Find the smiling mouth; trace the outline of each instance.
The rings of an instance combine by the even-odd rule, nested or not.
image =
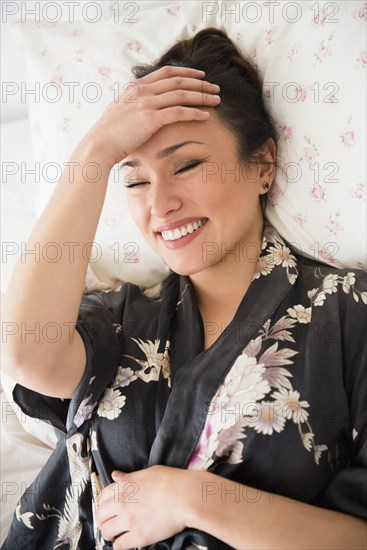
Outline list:
[[[178,240],[187,235],[193,233],[206,223],[208,219],[206,218],[202,218],[192,222],[184,225],[178,228],[171,230],[161,232],[161,235],[164,241],[173,241]]]

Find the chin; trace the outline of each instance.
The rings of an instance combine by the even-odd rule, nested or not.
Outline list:
[[[207,266],[200,263],[200,265],[194,263],[190,264],[189,262],[181,262],[167,261],[167,258],[163,258],[171,270],[175,273],[182,276],[189,276],[194,275],[204,270]]]

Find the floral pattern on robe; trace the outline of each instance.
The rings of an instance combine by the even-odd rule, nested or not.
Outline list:
[[[233,319],[210,348],[204,349],[205,331],[190,278],[172,274],[164,281],[157,295],[142,292],[136,285],[126,284],[118,291],[94,292],[82,297],[77,326],[86,346],[87,367],[72,400],[64,400],[47,397],[17,385],[13,396],[25,413],[51,423],[59,434],[59,445],[34,482],[24,493],[16,509],[9,534],[2,548],[6,550],[72,550],[108,549],[111,545],[104,541],[95,521],[95,508],[102,488],[111,482],[112,470],[130,472],[158,464],[181,468],[206,469],[250,487],[367,519],[367,356],[366,325],[367,283],[364,271],[334,268],[297,255],[270,225],[266,223],[261,252],[252,281]],[[208,548],[212,550],[229,548],[226,544],[201,531],[188,529],[169,539],[150,546],[150,550]]]

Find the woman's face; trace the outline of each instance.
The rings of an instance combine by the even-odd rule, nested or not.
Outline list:
[[[256,247],[250,243],[258,243],[263,221],[259,198],[264,191],[262,185],[266,178],[260,176],[260,166],[243,166],[237,156],[236,138],[211,109],[211,115],[206,122],[180,122],[165,126],[122,162],[125,185],[132,186],[127,190],[129,206],[133,219],[148,241],[163,258],[171,269],[178,274],[192,275],[225,261],[227,257],[240,261],[250,256],[253,263]]]

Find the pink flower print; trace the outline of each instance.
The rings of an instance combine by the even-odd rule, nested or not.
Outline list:
[[[177,15],[179,12],[181,8],[181,6],[179,5],[172,5],[174,6],[170,6],[167,8],[167,12],[171,15]]]
[[[284,125],[281,128],[281,134],[285,141],[291,141],[292,137],[292,131],[293,133],[292,127]]]
[[[330,48],[322,41],[319,47],[319,52],[322,57],[332,56],[332,52]]]
[[[340,231],[344,230],[344,228],[340,221],[337,219],[340,212],[336,212],[335,216],[330,215],[327,223],[326,226],[329,230],[329,231],[335,235],[337,235]]]
[[[314,25],[322,25],[327,17],[327,13],[323,8],[320,12],[320,9],[314,16],[312,21]]]
[[[63,132],[67,133],[70,127],[70,119],[66,117],[63,117],[62,122],[59,126],[60,130]]]
[[[60,86],[62,85],[64,81],[64,77],[63,76],[59,74],[60,75],[56,75],[52,78],[52,82],[53,82],[60,85]]]
[[[119,223],[119,220],[113,215],[112,215],[109,217],[104,219],[104,224],[107,226],[113,228],[111,229],[116,229],[116,227]]]
[[[303,150],[305,157],[308,162],[310,162],[314,160],[316,156],[316,152],[314,148],[312,147],[304,147]]]
[[[297,90],[297,101],[305,101],[307,98],[308,94],[308,90],[307,86],[298,85]]]
[[[191,32],[194,33],[196,33],[197,27],[197,25],[196,24],[192,24],[190,28],[191,28]]]
[[[275,41],[274,35],[275,35],[278,29],[278,27],[273,26],[266,29],[265,34],[266,34],[265,39],[268,44],[270,44]]]
[[[365,193],[365,186],[361,183],[360,183],[352,190],[351,194],[352,198],[356,200],[365,201],[366,198]]]
[[[281,195],[281,190],[277,188],[270,188],[272,189],[269,193],[268,191],[268,196],[270,203],[274,206],[276,206]]]
[[[311,185],[310,191],[311,197],[317,201],[319,201],[323,199],[325,199],[325,189],[318,183],[317,183],[312,186]]]
[[[320,252],[319,250],[319,257],[320,261],[323,261],[330,264],[336,264],[339,262],[338,261],[327,248],[323,248]]]
[[[303,228],[305,223],[307,222],[307,216],[304,215],[300,213],[298,213],[293,216],[292,216],[295,222],[297,223]]]
[[[78,29],[74,29],[70,34],[70,36],[75,37],[79,36],[83,33],[83,29],[79,28]]]
[[[131,41],[127,42],[126,47],[129,51],[133,52],[135,51],[139,52],[142,46],[140,42],[137,40],[129,40]]]
[[[74,51],[74,59],[79,62],[83,61],[83,55],[85,52],[86,51],[82,48],[79,49],[75,50]]]
[[[360,54],[360,58],[359,56],[358,60],[362,65],[362,66],[367,64],[367,51],[363,49],[361,49]]]
[[[106,66],[102,66],[98,68],[98,70],[99,74],[105,78],[109,78],[111,74],[111,68]]]
[[[363,7],[360,9],[353,12],[353,17],[357,19],[367,19],[367,3],[365,3]]]
[[[353,146],[356,140],[356,135],[354,129],[350,128],[346,130],[345,130],[344,134],[341,137],[342,142],[344,146],[349,147]]]
[[[291,61],[293,61],[294,56],[295,56],[297,52],[298,54],[298,50],[294,47],[290,49],[287,55],[287,58]]]
[[[236,38],[235,38],[238,43],[242,43],[243,40],[242,35],[241,33],[237,33],[236,36]]]

